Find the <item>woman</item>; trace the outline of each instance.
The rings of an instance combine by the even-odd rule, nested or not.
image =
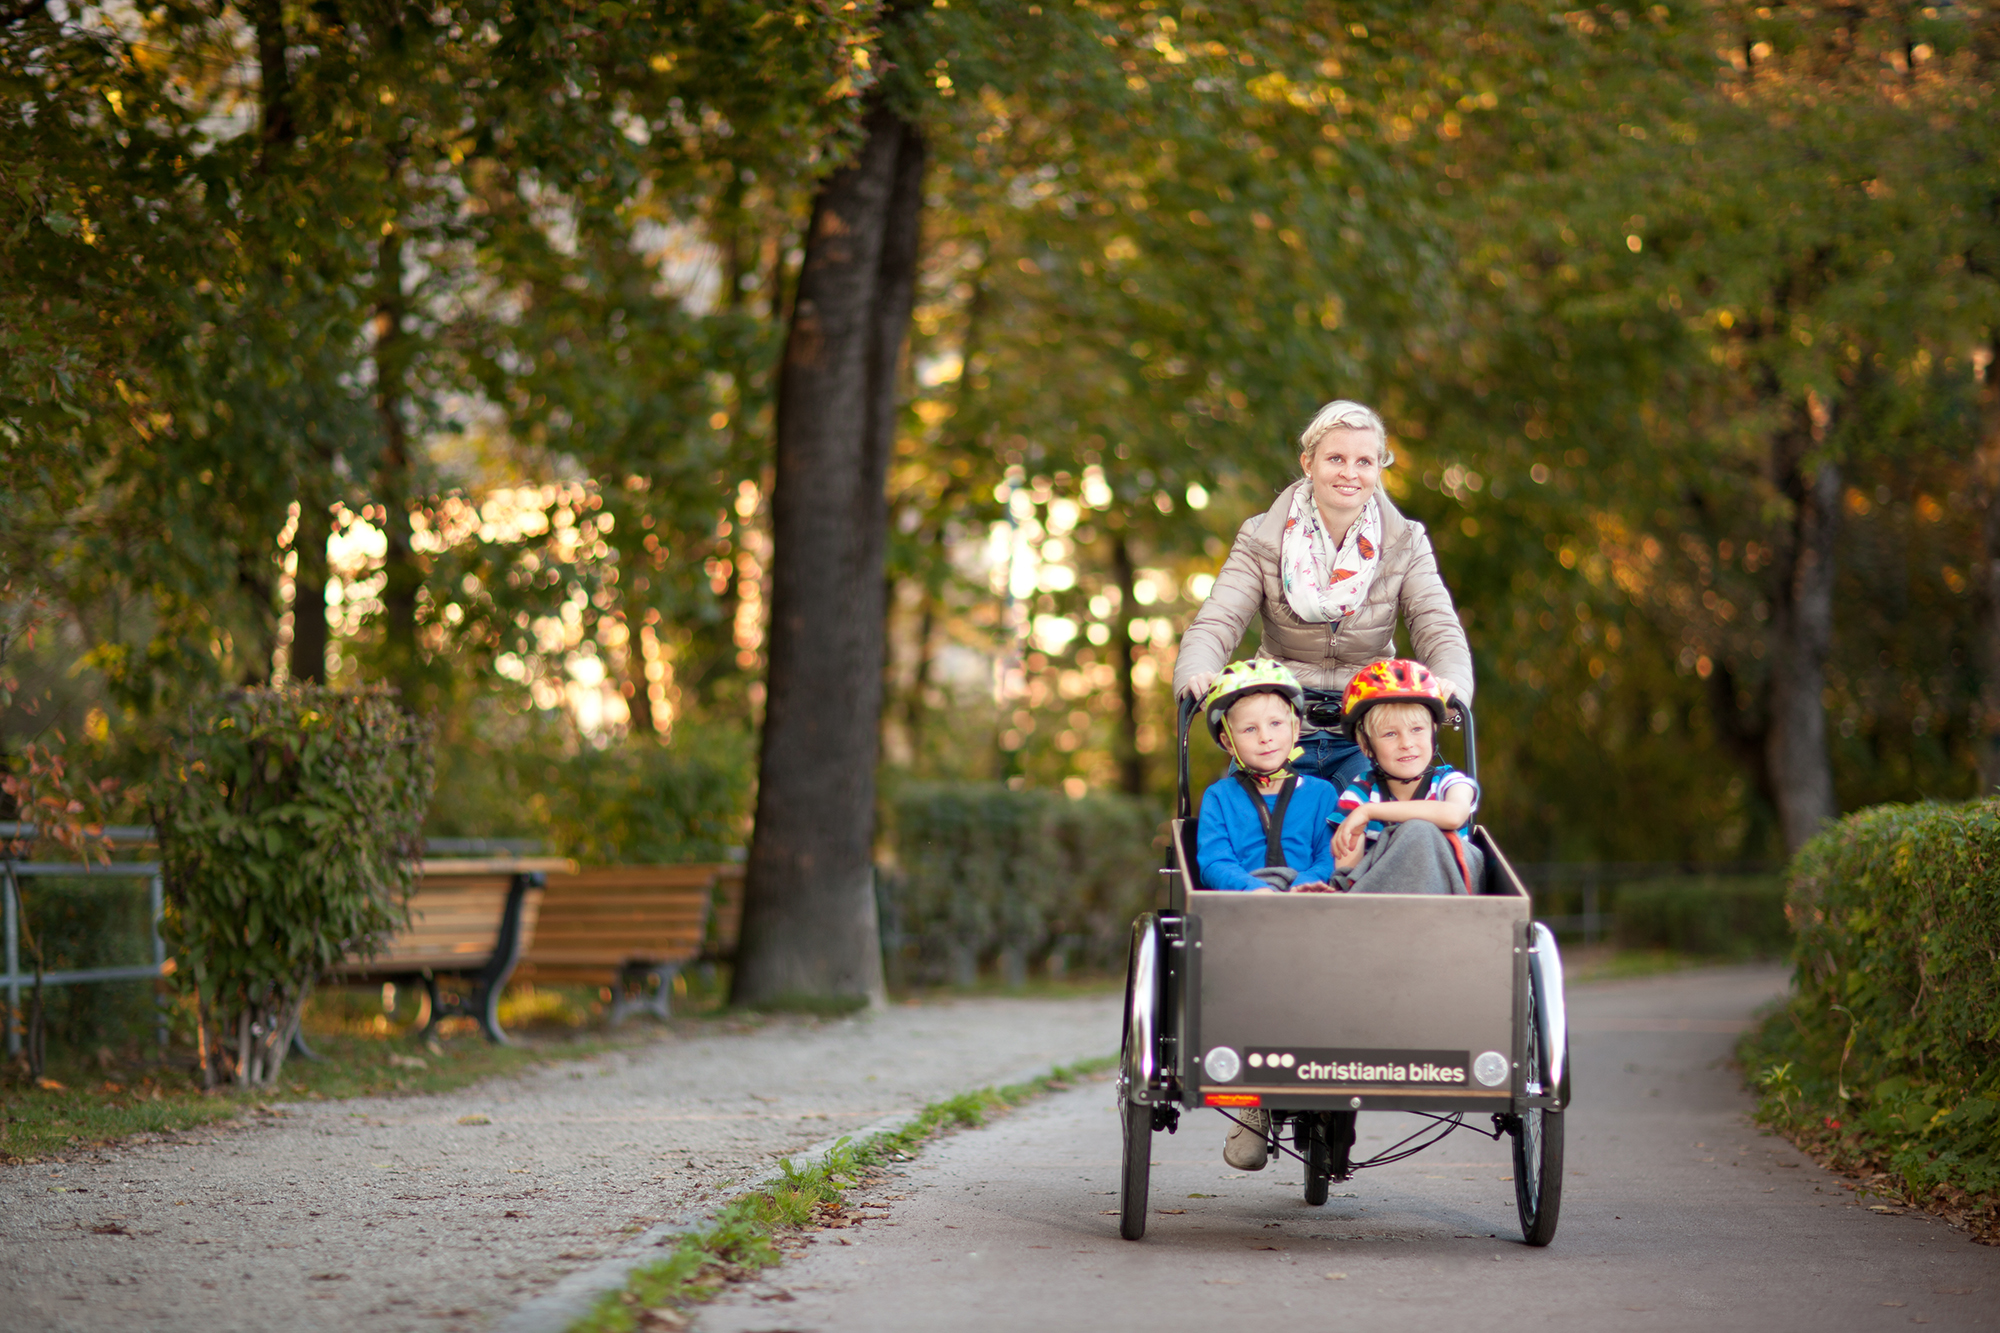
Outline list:
[[[1300,436],[1302,478],[1286,489],[1267,512],[1245,521],[1211,592],[1183,636],[1174,673],[1175,693],[1200,700],[1236,648],[1252,617],[1262,615],[1262,654],[1277,658],[1308,688],[1307,729],[1294,770],[1343,786],[1367,766],[1358,746],[1335,727],[1340,693],[1359,667],[1397,654],[1393,637],[1399,613],[1408,628],[1415,657],[1428,666],[1449,695],[1471,701],[1474,680],[1470,651],[1423,526],[1402,516],[1379,485],[1381,470],[1393,463],[1383,421],[1371,408],[1342,399],[1324,406]]]

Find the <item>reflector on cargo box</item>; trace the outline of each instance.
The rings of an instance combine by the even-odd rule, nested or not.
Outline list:
[[[1204,1104],[1213,1107],[1238,1108],[1255,1108],[1261,1106],[1261,1096],[1255,1093],[1209,1092],[1204,1095]]]

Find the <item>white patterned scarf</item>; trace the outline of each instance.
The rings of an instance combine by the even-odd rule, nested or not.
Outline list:
[[[1363,603],[1380,564],[1381,514],[1377,497],[1371,493],[1360,516],[1338,546],[1324,528],[1309,484],[1300,486],[1295,493],[1281,539],[1281,572],[1286,601],[1301,619],[1312,624],[1341,621]]]

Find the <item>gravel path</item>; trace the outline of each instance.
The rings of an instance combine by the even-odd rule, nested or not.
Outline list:
[[[634,1252],[642,1232],[770,1173],[772,1160],[954,1093],[1116,1051],[1116,995],[1060,1000],[977,1000],[906,1006],[838,1021],[784,1020],[747,1030],[691,1024],[646,1045],[434,1097],[281,1104],[274,1115],[123,1146],[82,1161],[0,1169],[0,1329],[117,1330],[124,1333],[486,1329],[501,1322],[549,1325],[586,1277],[568,1283],[569,1299],[545,1299],[564,1276]]]

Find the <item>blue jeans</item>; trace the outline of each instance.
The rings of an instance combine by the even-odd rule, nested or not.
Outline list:
[[[1347,784],[1368,769],[1369,763],[1357,744],[1346,737],[1331,732],[1319,731],[1305,734],[1299,743],[1304,753],[1292,763],[1293,771],[1301,775],[1320,777],[1333,785],[1337,791],[1344,789]]]

